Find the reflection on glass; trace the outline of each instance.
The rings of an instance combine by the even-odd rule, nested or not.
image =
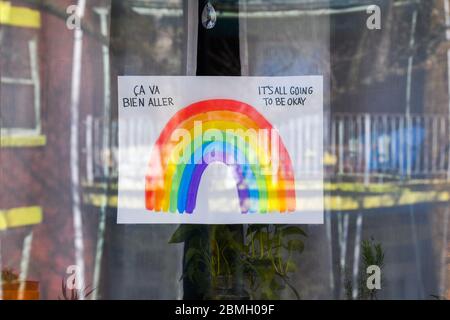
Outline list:
[[[359,299],[382,298],[448,298],[449,282],[448,246],[450,157],[449,82],[445,24],[449,13],[449,1],[381,1],[381,30],[366,29],[367,1],[239,1],[239,11],[227,9],[228,2],[206,1],[193,10],[184,1],[77,1],[81,29],[69,30],[66,24],[66,4],[14,0],[0,2],[0,270],[0,299],[111,298],[181,298],[183,294],[183,246],[167,242],[180,243],[176,226],[158,225],[116,225],[118,161],[119,161],[116,75],[185,75],[200,54],[209,63],[239,59],[239,74],[255,76],[323,75],[325,80],[324,156],[322,160],[313,150],[317,136],[312,128],[313,122],[293,118],[280,122],[279,131],[295,143],[289,146],[296,174],[314,174],[322,161],[325,169],[325,225],[303,226],[293,233],[307,233],[291,244],[296,253],[290,258],[282,257],[280,272],[289,275],[289,282],[265,297]],[[211,39],[237,38],[239,58],[224,49],[220,56],[188,51],[196,46],[192,31],[202,24],[207,32],[223,32],[229,19],[239,19],[239,28]],[[245,257],[269,264],[274,260],[265,260],[280,226],[244,226],[245,236],[237,242],[246,245]],[[215,297],[244,296],[229,281],[230,271],[209,263],[215,282],[208,293]],[[382,288],[378,291],[368,291],[360,286],[370,263],[382,265]],[[220,193],[235,179],[232,175],[211,189],[216,196],[206,199],[207,205],[219,213],[225,212],[233,204],[226,203]],[[139,141],[143,134],[157,135],[152,122],[127,127],[139,154]],[[261,297],[261,280],[246,273],[248,297]],[[224,236],[216,239],[218,247],[232,244],[225,229],[212,228]],[[223,176],[222,167],[214,167],[208,174]],[[267,239],[253,244],[262,233]],[[219,257],[214,248],[207,257]],[[201,287],[201,278],[192,281]],[[134,158],[126,162],[132,169]],[[276,269],[264,266],[268,273]],[[296,150],[310,150],[299,155]],[[126,205],[134,206],[132,197]],[[298,187],[314,189],[314,185]]]

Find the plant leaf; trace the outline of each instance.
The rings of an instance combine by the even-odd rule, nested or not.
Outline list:
[[[190,238],[193,234],[195,234],[196,227],[192,225],[180,225],[175,231],[171,237],[169,241],[169,243],[180,243],[185,241]]]
[[[299,227],[292,226],[288,226],[281,231],[284,236],[293,235],[301,235],[305,237],[307,237],[307,235],[304,231],[304,230]]]
[[[304,245],[303,241],[302,241],[298,239],[288,240],[288,249],[290,250],[294,250],[300,252],[302,252],[304,249]]]

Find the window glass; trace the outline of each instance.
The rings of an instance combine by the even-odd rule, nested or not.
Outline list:
[[[448,48],[450,1],[281,0],[167,1],[150,0],[0,1],[0,299],[69,299],[74,291],[79,299],[162,299],[221,298],[328,299],[440,299],[449,298],[449,225],[450,145]],[[239,262],[239,250],[252,244],[252,235],[278,237],[278,225],[186,226],[163,224],[117,224],[119,140],[118,91],[117,78],[124,75],[161,76],[324,76],[323,159],[312,151],[319,135],[307,121],[280,113],[280,133],[294,143],[287,147],[311,149],[292,161],[296,174],[313,175],[324,161],[324,224],[314,225],[283,226],[302,239],[289,245],[296,248],[292,256],[257,257],[245,266]],[[214,249],[218,233],[224,247],[238,245],[227,258],[239,268],[230,275],[214,277]],[[155,117],[154,122],[127,127],[130,137],[139,140],[144,132],[156,133],[153,125],[164,118]],[[374,270],[381,273],[381,288],[368,288],[366,279]],[[210,201],[221,211],[229,205],[218,196]],[[203,258],[194,268],[188,263],[194,256]],[[133,168],[132,158],[126,165]]]

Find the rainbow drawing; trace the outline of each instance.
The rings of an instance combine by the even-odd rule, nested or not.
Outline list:
[[[219,162],[234,168],[238,196],[242,213],[294,212],[296,208],[295,181],[290,157],[276,129],[253,107],[240,101],[224,99],[213,99],[194,103],[176,113],[169,121],[162,131],[153,148],[146,178],[145,201],[147,210],[161,212],[193,213],[196,205],[198,188],[203,174],[209,163]],[[258,139],[249,138],[248,132],[258,133]],[[189,139],[180,139],[180,132],[193,138]]]

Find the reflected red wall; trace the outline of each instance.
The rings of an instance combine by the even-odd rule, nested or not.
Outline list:
[[[61,294],[61,280],[65,273],[67,266],[76,264],[75,259],[73,216],[73,206],[70,159],[71,92],[74,37],[74,31],[67,29],[65,20],[41,9],[41,28],[37,31],[41,87],[41,110],[42,134],[46,136],[46,146],[5,148],[0,148],[0,170],[1,176],[0,209],[35,206],[41,207],[43,211],[43,223],[34,226],[11,229],[0,233],[2,242],[2,266],[12,268],[19,273],[24,238],[32,229],[33,237],[28,278],[39,281],[41,289],[41,299],[57,299]],[[84,34],[83,41],[80,100],[78,130],[79,145],[78,149],[80,180],[84,177],[84,149],[85,130],[84,121],[88,114],[103,115],[103,70],[101,45],[94,37]],[[86,270],[86,284],[92,284],[93,260],[96,239],[97,217],[96,212],[82,206],[85,266]],[[110,1],[87,1],[85,21],[96,32],[100,33],[99,16],[91,10],[96,6],[106,6]],[[59,12],[65,13],[67,7],[76,2],[64,0],[52,3]],[[19,1],[12,1],[12,5],[23,6]]]

